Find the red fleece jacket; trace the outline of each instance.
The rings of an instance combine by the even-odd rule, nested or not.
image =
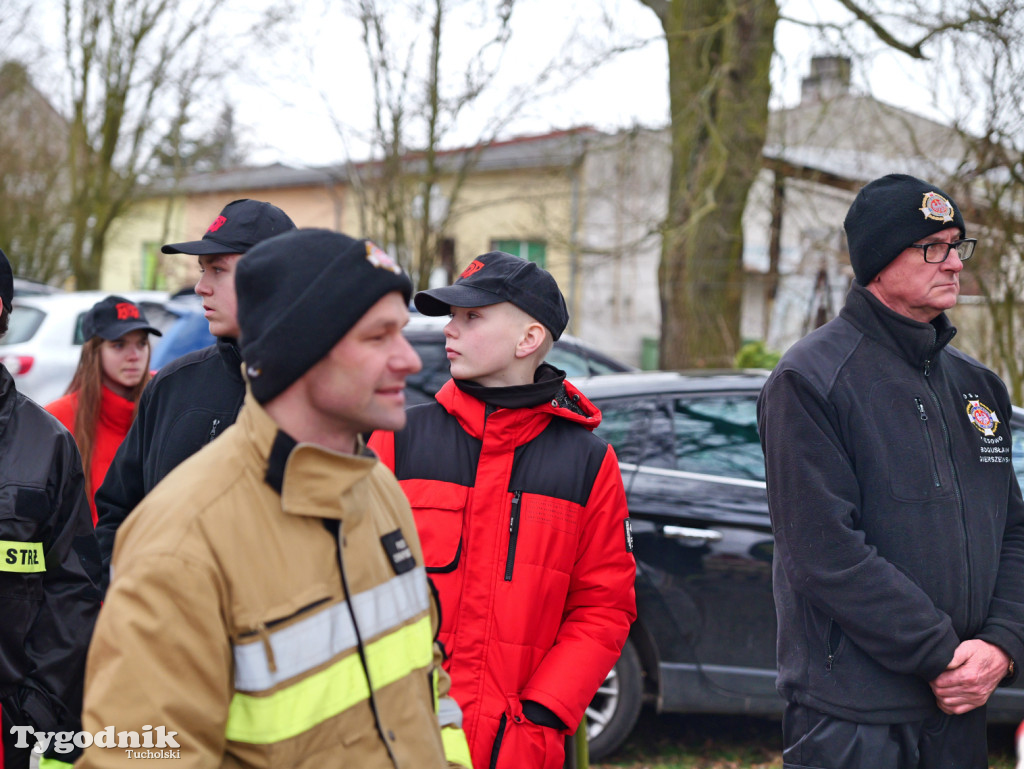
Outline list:
[[[94,526],[97,520],[97,512],[94,499],[96,491],[102,483],[118,448],[125,437],[132,423],[135,403],[116,394],[104,386],[101,393],[101,401],[98,424],[92,452],[90,479],[90,492],[89,500]],[[46,406],[46,410],[54,416],[74,435],[74,428],[78,405],[78,392],[64,396]]]

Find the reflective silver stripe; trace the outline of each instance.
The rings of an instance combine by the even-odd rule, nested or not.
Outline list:
[[[462,728],[463,722],[463,715],[461,709],[456,701],[451,696],[440,698],[439,702],[437,715],[438,721],[440,727],[451,726]]]
[[[233,645],[236,690],[252,692],[267,690],[288,679],[301,674],[327,662],[339,654],[356,646],[356,635],[346,602],[341,602],[296,623],[268,634],[267,641],[272,649],[276,670],[271,672],[264,643],[257,639],[253,642]],[[429,609],[429,591],[424,567],[418,567],[376,587],[353,596],[351,602],[364,642],[403,623]]]

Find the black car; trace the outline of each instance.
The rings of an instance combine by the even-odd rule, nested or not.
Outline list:
[[[643,372],[575,381],[604,414],[598,433],[616,447],[631,516],[637,567],[636,590],[638,615],[621,658],[586,711],[591,758],[599,759],[614,751],[629,734],[645,701],[661,712],[691,712],[781,716],[785,704],[775,689],[776,623],[771,580],[773,541],[768,514],[763,457],[756,426],[756,399],[768,372],[735,372],[692,375],[664,372]],[[1024,717],[1024,681],[1011,688],[998,689],[989,702],[989,721],[1017,723]],[[1024,411],[1015,409],[1012,417],[1014,466],[1019,479],[1024,480]]]
[[[406,377],[406,396],[408,406],[432,400],[434,395],[450,377],[449,364],[445,350],[443,328],[448,321],[448,317],[431,317],[414,314],[403,332],[421,358],[422,368],[419,373]],[[571,379],[623,372],[636,371],[635,367],[607,356],[570,335],[563,334],[555,343],[545,360],[560,369],[564,370]]]

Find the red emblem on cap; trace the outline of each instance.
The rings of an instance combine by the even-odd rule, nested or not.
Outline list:
[[[140,316],[138,308],[134,305],[129,303],[117,303],[115,307],[117,314],[118,320],[138,319]]]
[[[478,260],[475,260],[469,264],[465,270],[460,274],[460,279],[467,278],[471,276],[482,269],[485,265]]]
[[[207,232],[214,232],[220,229],[227,221],[226,217],[219,215],[208,228]]]

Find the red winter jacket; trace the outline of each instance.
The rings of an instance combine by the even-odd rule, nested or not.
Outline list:
[[[453,695],[461,705],[475,767],[558,769],[564,762],[564,734],[575,731],[599,685],[617,660],[635,615],[635,562],[627,547],[627,505],[614,449],[590,431],[600,423],[601,413],[567,382],[566,393],[584,413],[580,415],[554,401],[532,408],[494,409],[448,382],[431,403],[409,409],[407,427],[398,433],[376,432],[369,444],[395,473],[411,503],[423,547],[425,563],[440,594],[442,611],[440,639],[446,648]],[[529,700],[542,704],[568,726],[567,733],[534,724],[523,716],[521,702]]]
[[[101,390],[101,399],[98,424],[94,440],[90,473],[90,492],[88,500],[90,505],[94,526],[97,521],[97,512],[94,499],[96,492],[102,483],[117,451],[132,424],[135,406],[133,402],[118,395],[104,386]],[[46,410],[54,416],[73,434],[78,406],[78,391],[64,396],[46,406]]]

